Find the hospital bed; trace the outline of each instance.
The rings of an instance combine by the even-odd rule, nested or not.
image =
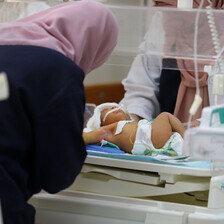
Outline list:
[[[223,175],[220,183],[215,179],[214,175],[223,174],[223,170],[217,170],[213,174],[210,169],[205,169],[186,167],[179,167],[172,165],[108,158],[104,158],[97,156],[88,156],[82,171],[74,183],[70,188],[55,195],[50,195],[43,192],[32,198],[31,203],[37,208],[37,223],[61,223],[66,216],[66,223],[169,223],[191,224],[208,223],[223,223],[224,219],[223,206],[223,193],[219,188],[223,183]],[[211,188],[215,188],[217,192],[208,198],[208,191],[214,190]],[[222,203],[220,206],[214,199],[215,194]]]
[[[158,160],[151,158],[139,158],[121,154],[117,155],[107,153],[95,152],[90,150],[81,172],[73,184],[68,188],[54,195],[42,192],[32,197],[30,203],[36,207],[36,224],[52,223],[56,224],[85,223],[97,224],[104,223],[122,224],[131,223],[159,224],[163,223],[188,224],[224,224],[224,171],[222,162],[203,160],[168,160]],[[130,67],[130,63],[136,55],[140,53],[155,57],[180,58],[186,58],[190,60],[194,59],[193,37],[189,49],[184,50],[164,48],[165,42],[162,27],[164,15],[181,22],[184,18],[193,18],[188,21],[188,28],[193,27],[195,16],[199,10],[182,9],[150,8],[139,6],[111,6],[111,8],[118,20],[120,28],[119,41],[115,50],[104,66],[110,68],[117,68]],[[196,57],[202,61],[208,61],[208,66],[217,59],[215,54],[208,46],[208,51],[199,48]],[[221,22],[224,16],[223,12],[218,11],[215,15]],[[144,49],[140,48],[147,33],[148,43]],[[178,69],[172,64],[163,64],[164,68],[171,69]],[[175,29],[185,33],[185,27],[180,26]],[[168,43],[172,42],[176,38],[174,33]],[[203,16],[207,19],[205,10],[200,10]],[[219,34],[223,32],[221,26],[217,26]],[[179,37],[178,41],[185,41],[184,36]],[[211,38],[210,35],[204,37],[201,41]],[[172,22],[166,26],[168,30]],[[223,47],[223,39],[219,38]]]

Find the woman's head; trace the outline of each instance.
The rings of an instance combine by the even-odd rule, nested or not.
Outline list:
[[[32,15],[13,22],[0,24],[0,45],[30,45],[46,47],[60,52],[76,63],[84,72],[86,74],[103,64],[109,56],[116,45],[118,34],[118,25],[114,15],[113,14],[110,9],[101,3],[93,1],[78,1],[76,2],[62,3],[60,4]]]

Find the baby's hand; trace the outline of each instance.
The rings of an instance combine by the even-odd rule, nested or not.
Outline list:
[[[89,132],[83,132],[83,137],[85,144],[94,144],[100,142],[107,137],[107,133],[105,129],[103,128],[99,128],[99,129]]]

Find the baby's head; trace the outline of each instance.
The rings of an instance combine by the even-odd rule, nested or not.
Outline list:
[[[111,106],[102,110],[101,113],[100,119],[101,123],[101,127],[102,126],[108,125],[122,120],[128,120],[131,118],[120,108],[122,107],[118,106],[112,105],[114,106]]]
[[[86,128],[89,130],[95,130],[101,127],[102,126],[108,125],[122,120],[131,120],[131,116],[130,115],[124,106],[122,106],[116,103],[105,103],[98,105],[95,109],[92,117],[88,120]]]

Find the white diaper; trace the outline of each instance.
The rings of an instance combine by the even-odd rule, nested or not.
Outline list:
[[[165,144],[161,149],[156,149],[153,145],[151,139],[151,124],[152,122],[145,119],[138,121],[138,125],[135,142],[132,150],[132,154],[137,155],[145,155],[154,156],[161,155],[174,156],[181,155],[182,151],[183,139],[179,133],[175,132]]]

